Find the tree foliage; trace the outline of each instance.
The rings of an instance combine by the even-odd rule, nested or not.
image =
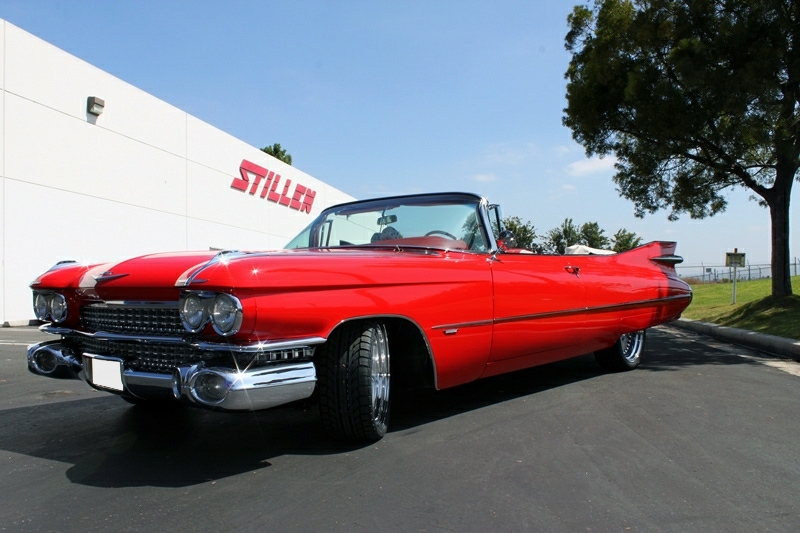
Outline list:
[[[538,238],[535,228],[529,221],[523,223],[521,218],[517,216],[503,218],[503,226],[514,233],[518,247],[540,253],[543,251],[540,245],[535,242]]]
[[[617,252],[621,252],[629,250],[641,245],[642,243],[642,238],[636,235],[636,233],[627,231],[626,229],[622,228],[616,232],[612,238],[613,244],[613,251]]]
[[[597,222],[591,222],[589,223],[585,223],[581,226],[579,244],[583,244],[592,248],[604,249],[609,246],[610,241],[604,234],[605,232],[599,226]]]
[[[566,218],[560,226],[552,229],[547,234],[547,239],[544,246],[549,253],[562,254],[566,253],[566,248],[574,244],[578,244],[580,240],[580,230],[573,222],[572,218]]]
[[[642,239],[633,232],[629,232],[623,228],[617,231],[611,239],[605,236],[605,230],[601,229],[597,222],[587,222],[578,227],[571,218],[566,218],[560,226],[552,229],[543,236],[537,235],[536,230],[530,221],[523,223],[521,218],[517,216],[503,218],[504,228],[513,232],[519,248],[531,250],[536,253],[564,254],[567,247],[576,244],[582,244],[594,248],[609,249],[613,243],[613,251],[620,252],[634,248],[642,244]],[[543,238],[542,242],[536,241]]]
[[[588,222],[579,226],[575,224],[571,218],[566,218],[562,224],[558,227],[554,228],[547,232],[546,239],[542,247],[546,252],[557,254],[564,254],[567,247],[578,244],[587,246],[592,248],[607,249],[611,243],[610,239],[605,236],[605,230],[601,229],[597,222]]]
[[[289,165],[292,165],[292,156],[284,149],[283,149],[279,143],[275,143],[270,146],[268,145],[260,150],[284,162]]]
[[[614,154],[617,158],[615,182],[621,195],[634,203],[637,217],[668,208],[670,220],[684,213],[696,219],[711,216],[726,209],[725,190],[734,187],[748,188],[768,208],[771,216],[773,296],[791,295],[789,272],[789,204],[792,187],[800,167],[800,2],[793,0],[596,0],[594,7],[576,6],[570,16],[566,47],[573,55],[566,74],[568,103],[563,121],[590,155]]]

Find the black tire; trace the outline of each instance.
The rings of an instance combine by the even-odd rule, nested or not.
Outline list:
[[[646,333],[645,329],[622,335],[611,347],[603,350],[596,351],[594,355],[597,362],[604,370],[615,372],[632,370],[639,366],[645,345]]]
[[[320,417],[326,430],[334,438],[352,441],[375,441],[381,439],[387,431],[390,409],[390,374],[388,340],[385,326],[377,321],[347,323],[338,328],[318,351],[317,360]]]

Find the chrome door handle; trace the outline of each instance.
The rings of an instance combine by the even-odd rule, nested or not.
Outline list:
[[[568,266],[570,265],[564,267],[565,270],[570,273],[576,275],[576,277],[580,277],[580,267],[572,266]]]

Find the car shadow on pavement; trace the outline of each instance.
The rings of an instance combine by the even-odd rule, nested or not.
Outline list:
[[[471,411],[532,395],[551,389],[594,378],[604,373],[597,365],[591,353],[580,357],[484,379],[442,391],[426,390],[400,391],[393,398],[391,431],[400,431]]]
[[[442,391],[413,391],[400,395],[399,401],[393,401],[393,409],[391,430],[399,431],[473,410],[541,392],[553,388],[575,383],[607,374],[596,364],[593,353],[574,358],[486,379]],[[697,344],[702,338],[692,334],[680,334],[673,330],[652,329],[648,331],[646,350],[641,364],[634,372],[664,372],[702,365],[740,365],[755,366],[761,364],[756,361],[711,347],[707,343]]]
[[[334,441],[324,433],[315,408],[306,409],[299,403],[259,412],[219,413],[173,405],[157,410],[130,405],[115,397],[107,396],[101,398],[53,403],[41,406],[0,410],[0,449],[29,456],[71,464],[65,474],[72,483],[101,487],[121,487],[144,486],[179,487],[198,484],[268,467],[272,457],[288,454],[327,454],[347,452],[355,446]]]
[[[701,365],[743,365],[752,366],[761,364],[751,359],[737,356],[729,350],[721,350],[719,346],[732,346],[692,333],[677,329],[664,327],[648,329],[644,356],[641,364],[637,371],[673,371],[683,368]],[[751,352],[744,348],[735,348],[740,353],[745,354]]]
[[[326,435],[319,420],[317,407],[311,400],[257,412],[223,413],[173,406],[157,410],[131,406],[115,397],[106,396],[99,398],[56,402],[36,406],[0,410],[0,450],[70,464],[65,476],[73,483],[98,487],[130,487],[143,486],[186,487],[269,467],[271,458],[288,455],[328,455],[346,453],[367,446],[337,442]],[[393,392],[393,410],[390,432],[403,431],[479,409],[603,375],[592,354],[490,378],[439,392],[429,391]],[[696,339],[656,331],[647,338],[650,349],[639,371],[661,371],[702,364],[758,364],[719,350],[698,347]]]
[[[177,404],[156,410],[130,405],[115,397],[105,396],[99,398],[57,402],[44,405],[0,410],[0,450],[70,464],[65,474],[72,483],[107,488],[147,486],[182,487],[199,484],[270,467],[272,458],[288,455],[328,455],[348,453],[370,444],[353,444],[333,440],[323,431],[315,401],[301,402],[257,412],[223,413],[183,407]],[[592,377],[601,373],[590,355],[556,364],[479,381],[442,392],[418,391],[397,395],[390,432],[403,430]]]

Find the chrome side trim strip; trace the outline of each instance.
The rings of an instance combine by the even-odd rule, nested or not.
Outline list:
[[[447,330],[468,327],[478,327],[482,326],[534,320],[546,318],[551,318],[581,314],[597,313],[644,307],[654,305],[663,305],[670,302],[683,300],[692,298],[691,294],[687,294],[654,299],[601,306],[578,308],[566,310],[498,318],[490,320],[440,325],[433,326],[432,329],[437,330],[443,329]]]
[[[580,314],[584,314],[587,312],[587,308],[580,308],[578,309],[573,309],[541,313],[500,318],[494,319],[494,324],[500,324],[523,321],[527,321],[548,318],[555,318],[563,316],[570,316]]]
[[[653,304],[663,305],[668,303],[687,299],[692,300],[692,294],[687,294],[685,295],[680,295],[660,298],[649,300],[644,300],[620,304],[612,304],[604,306],[598,306],[586,309],[586,313],[594,313],[646,307]]]
[[[491,326],[496,322],[492,319],[479,321],[452,324],[438,325],[432,327],[432,329],[437,330],[443,329],[448,330],[454,329],[456,330],[460,328],[472,327]]]

